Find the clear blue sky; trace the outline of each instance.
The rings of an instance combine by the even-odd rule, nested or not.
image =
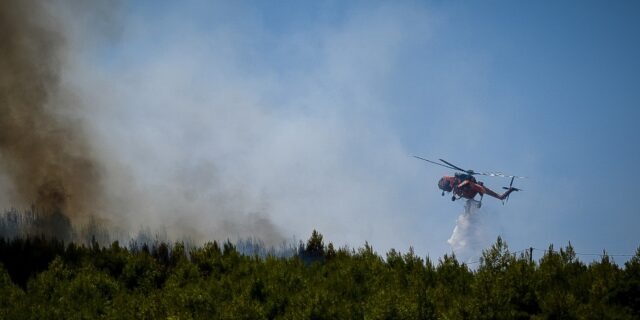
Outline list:
[[[144,1],[123,5],[118,40],[108,46],[96,60],[105,73],[128,80],[153,76],[149,86],[170,87],[176,82],[182,86],[175,100],[188,97],[196,124],[186,115],[176,131],[192,129],[200,144],[161,148],[168,154],[190,151],[226,170],[243,185],[260,185],[248,193],[263,195],[272,221],[285,234],[304,238],[316,227],[330,240],[357,246],[367,240],[382,251],[392,246],[404,251],[412,244],[420,254],[439,256],[450,250],[447,242],[462,206],[440,196],[435,182],[450,171],[408,157],[413,154],[434,159],[443,158],[468,169],[501,171],[531,177],[517,183],[526,191],[513,195],[507,206],[486,198],[483,214],[489,239],[501,234],[513,250],[572,243],[578,252],[634,253],[639,244],[640,205],[637,201],[640,155],[640,80],[640,4],[636,1],[387,1],[281,1],[175,2]],[[249,106],[228,121],[242,128],[227,134],[234,147],[207,141],[209,133],[219,138],[221,133],[207,127],[207,117],[215,118],[221,112],[200,113],[198,104],[238,102]],[[250,160],[240,161],[246,167],[234,168],[229,157],[259,157],[271,166],[261,167]],[[151,119],[173,118],[170,106],[160,112],[150,106]],[[167,139],[146,131],[146,143],[165,143]],[[498,188],[509,182],[496,178],[485,178],[486,185]],[[346,188],[341,199],[326,190]],[[303,212],[306,204],[321,209]],[[374,207],[381,209],[372,213],[358,212]],[[231,96],[222,102],[210,97]],[[129,113],[119,110],[119,117],[128,117]],[[302,171],[305,179],[295,181]],[[257,122],[242,123],[248,118]]]

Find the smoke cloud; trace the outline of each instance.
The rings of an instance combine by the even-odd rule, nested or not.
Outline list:
[[[92,146],[86,135],[82,120],[72,115],[78,107],[72,97],[60,83],[61,66],[65,56],[65,38],[53,16],[47,13],[40,1],[9,0],[0,2],[0,82],[0,172],[3,191],[14,204],[27,205],[32,204],[45,214],[64,213],[75,219],[92,214],[101,201],[102,191],[101,179],[103,174],[100,163],[93,152]]]
[[[0,185],[3,195],[3,206],[23,207],[27,216],[39,215],[37,232],[68,239],[72,225],[93,224],[97,221],[115,234],[132,234],[139,228],[150,227],[160,230],[166,227],[173,238],[188,238],[192,240],[253,236],[266,239],[270,245],[283,239],[269,219],[256,208],[249,208],[241,187],[221,187],[224,182],[216,180],[214,164],[195,161],[188,164],[164,169],[172,173],[151,172],[162,180],[146,181],[140,165],[128,165],[126,157],[116,153],[126,151],[100,139],[95,133],[100,120],[93,122],[86,120],[97,113],[97,107],[114,110],[109,104],[118,102],[86,93],[108,88],[110,83],[100,83],[106,87],[98,87],[94,77],[88,87],[72,86],[87,79],[88,73],[77,59],[81,56],[78,43],[87,44],[88,40],[77,38],[95,36],[81,30],[81,26],[63,22],[64,18],[82,18],[106,8],[97,2],[96,7],[72,1],[62,2],[60,7],[49,6],[37,1],[3,1],[0,5],[0,140]],[[145,155],[135,162],[148,160],[150,149],[140,149]],[[200,198],[205,193],[208,199]]]
[[[346,12],[330,19],[281,33],[257,12],[240,3],[190,2],[169,8],[147,4],[131,5],[121,12],[102,2],[64,1],[46,5],[33,1],[6,1],[2,6],[2,44],[0,202],[6,208],[35,206],[64,213],[73,225],[97,222],[118,234],[134,234],[141,229],[161,230],[170,239],[188,238],[195,241],[254,237],[276,246],[289,237],[305,238],[316,228],[337,245],[358,245],[367,240],[380,251],[413,245],[446,247],[446,234],[423,232],[445,219],[429,212],[424,184],[416,179],[415,171],[424,168],[413,161],[389,122],[390,97],[383,94],[410,44],[430,33],[429,15],[410,6],[374,6]]]

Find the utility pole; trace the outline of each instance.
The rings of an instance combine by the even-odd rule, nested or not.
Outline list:
[[[533,249],[531,246],[529,249],[529,259],[531,265],[533,262],[532,255]]]

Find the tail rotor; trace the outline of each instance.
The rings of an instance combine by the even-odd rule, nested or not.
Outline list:
[[[522,191],[522,189],[516,188],[512,186],[515,178],[515,176],[512,176],[509,187],[503,187],[503,189],[508,190],[518,191]],[[505,201],[508,202],[508,201],[510,194],[506,197]]]

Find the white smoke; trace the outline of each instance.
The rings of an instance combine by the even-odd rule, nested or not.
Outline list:
[[[480,202],[473,200],[467,200],[464,207],[464,212],[458,216],[456,223],[451,236],[447,241],[460,261],[469,262],[476,259],[480,256],[482,250],[490,244],[487,227],[484,222],[482,211],[480,208]]]
[[[428,13],[412,6],[362,8],[337,23],[320,21],[293,34],[270,29],[260,10],[254,12],[243,5],[196,1],[160,9],[149,7],[113,12],[104,24],[116,34],[103,42],[94,23],[104,11],[100,7],[86,14],[84,6],[62,5],[58,9],[68,46],[61,81],[79,101],[74,119],[81,118],[92,146],[96,147],[104,178],[100,181],[104,191],[97,210],[102,218],[127,235],[139,229],[165,230],[169,239],[218,240],[254,237],[275,246],[291,236],[306,237],[315,228],[336,244],[357,244],[369,241],[380,251],[413,243],[428,243],[415,222],[426,202],[417,191],[415,174],[400,135],[388,120],[395,107],[387,97],[388,80],[418,39],[423,39],[430,29]]]

